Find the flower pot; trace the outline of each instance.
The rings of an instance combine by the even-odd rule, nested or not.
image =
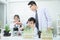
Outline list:
[[[1,34],[1,30],[0,28],[0,32]]]
[[[6,31],[4,31],[4,36],[11,36],[11,32],[10,34],[8,30],[8,32]]]

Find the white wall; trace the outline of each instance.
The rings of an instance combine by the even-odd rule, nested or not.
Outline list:
[[[8,3],[7,8],[7,19],[9,24],[11,20],[12,21],[14,14],[18,14],[23,22],[24,21],[25,21],[27,17],[25,16],[30,14],[28,14],[29,9],[26,2],[20,2],[16,3],[12,2],[14,3]]]
[[[17,1],[32,1],[30,0],[7,0],[9,2],[11,2],[14,1],[12,2]],[[60,1],[60,0],[33,0],[36,1]]]
[[[27,16],[25,15],[29,15],[29,11],[30,11],[27,4],[28,4],[29,1],[18,1],[20,2],[14,1],[16,2],[8,2],[7,7],[7,22],[10,23],[12,21],[14,14],[19,14],[22,21],[24,22],[26,20]],[[58,13],[59,15],[60,11],[60,2],[58,1],[37,1],[38,6],[39,8],[44,7],[46,7],[47,8],[52,19],[52,20],[56,20],[57,16]]]

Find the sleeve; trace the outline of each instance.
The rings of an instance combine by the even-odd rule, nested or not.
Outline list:
[[[45,17],[49,28],[50,26],[51,28],[52,19],[51,21],[51,16],[49,14],[47,9],[45,7],[44,11]]]

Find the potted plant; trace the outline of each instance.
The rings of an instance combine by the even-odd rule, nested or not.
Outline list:
[[[1,34],[1,30],[0,28],[0,32]]]
[[[10,32],[9,25],[5,25],[4,36],[10,36],[12,34],[8,32]]]

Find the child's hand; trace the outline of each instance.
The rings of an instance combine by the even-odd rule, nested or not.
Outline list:
[[[17,25],[22,25],[22,23],[20,22],[16,22]]]

